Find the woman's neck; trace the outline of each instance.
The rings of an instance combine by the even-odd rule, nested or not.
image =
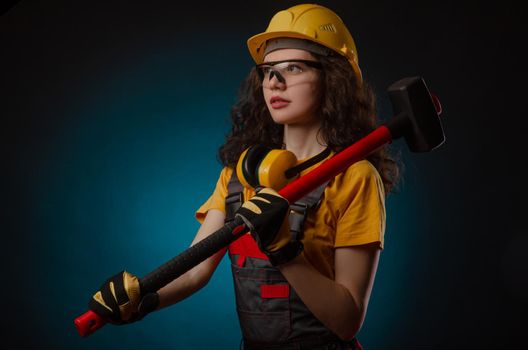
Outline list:
[[[321,126],[320,123],[316,123],[308,125],[296,125],[296,124],[284,126],[284,137],[283,139],[286,149],[294,153],[299,161],[315,155],[323,151],[326,147],[326,143],[323,141],[319,132]]]

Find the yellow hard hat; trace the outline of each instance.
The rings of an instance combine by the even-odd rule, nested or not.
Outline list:
[[[292,38],[303,39],[311,41],[326,47],[339,54],[346,57],[361,83],[362,77],[361,71],[358,65],[358,58],[355,43],[349,31],[339,16],[329,9],[319,5],[313,4],[301,4],[289,8],[285,10],[280,11],[273,16],[265,32],[255,35],[248,39],[247,43],[251,56],[257,64],[263,63],[267,41],[272,39],[283,38]]]

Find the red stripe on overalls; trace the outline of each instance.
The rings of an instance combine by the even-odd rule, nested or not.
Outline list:
[[[238,255],[237,264],[239,267],[243,267],[247,257],[251,258],[255,258],[265,260],[270,260],[259,248],[256,242],[252,236],[248,233],[239,238],[233,242],[229,246],[229,250],[230,254],[234,255]]]
[[[261,293],[261,297],[265,299],[270,298],[289,298],[289,285],[287,284],[277,284],[273,285],[261,285],[260,287]]]

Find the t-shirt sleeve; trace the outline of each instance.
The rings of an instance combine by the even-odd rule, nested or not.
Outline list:
[[[370,243],[379,242],[380,248],[383,248],[386,216],[383,183],[377,171],[373,165],[367,161],[363,161],[357,163],[352,166],[343,174],[342,181],[339,192],[341,199],[337,217],[335,247],[341,247],[358,245]]]
[[[208,198],[206,202],[201,205],[195,214],[196,219],[202,224],[208,211],[212,209],[216,209],[221,211],[225,213],[225,199],[228,191],[227,186],[231,177],[233,170],[227,167],[224,167],[221,172],[212,195]]]

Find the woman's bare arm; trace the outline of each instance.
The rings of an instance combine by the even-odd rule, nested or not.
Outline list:
[[[378,243],[358,246],[337,248],[335,252],[335,280],[330,279],[319,272],[310,264],[302,254],[290,262],[280,266],[280,270],[312,313],[328,328],[338,335],[343,340],[351,340],[361,327],[365,316],[378,264],[380,251]]]
[[[205,260],[158,291],[160,303],[158,309],[164,308],[180,301],[191,295],[206,285],[227,250],[224,248]],[[191,245],[192,246],[218,230],[224,226],[225,214],[219,210],[212,209],[207,212],[204,222],[200,227]]]

